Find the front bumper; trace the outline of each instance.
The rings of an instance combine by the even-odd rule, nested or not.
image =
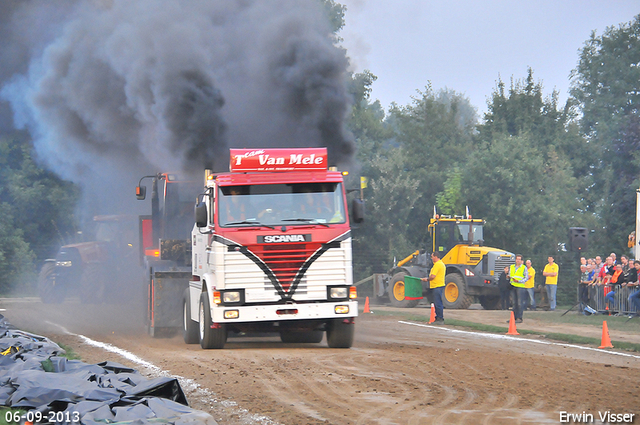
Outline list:
[[[318,303],[265,305],[255,306],[216,306],[212,308],[211,316],[214,323],[266,322],[297,320],[324,319],[331,319],[356,317],[358,314],[358,304],[356,300],[351,301]],[[336,306],[348,306],[348,313],[336,313]],[[225,312],[237,311],[237,318],[225,318]]]

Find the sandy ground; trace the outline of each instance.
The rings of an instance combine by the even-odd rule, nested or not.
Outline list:
[[[186,390],[191,406],[211,413],[219,424],[459,424],[527,424],[560,423],[560,412],[593,414],[597,424],[599,412],[640,413],[637,397],[640,392],[640,355],[558,344],[541,337],[489,335],[448,326],[427,325],[395,316],[390,308],[372,306],[373,314],[360,315],[356,323],[356,341],[352,349],[330,349],[325,344],[282,344],[277,336],[230,338],[225,350],[203,350],[197,345],[185,345],[181,337],[155,339],[148,337],[140,323],[140,313],[127,306],[83,306],[73,301],[57,306],[43,305],[36,299],[1,299],[0,304],[8,320],[19,328],[40,334],[72,347],[86,362],[115,361],[151,374],[157,373],[119,355],[88,344],[80,335],[119,347],[172,374],[186,379]],[[445,311],[445,317],[506,326],[507,312],[488,312],[481,310]],[[554,332],[583,334],[600,338],[601,330],[594,326],[559,326]],[[519,328],[550,327],[525,312],[525,322]],[[638,341],[638,334],[621,332],[612,333],[612,339]],[[429,314],[428,308],[415,308],[411,314]]]

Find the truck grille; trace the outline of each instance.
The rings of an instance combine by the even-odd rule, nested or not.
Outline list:
[[[287,244],[285,245],[267,245],[253,246],[252,251],[266,263],[276,276],[284,291],[287,293],[304,262],[321,246],[318,244]]]
[[[283,291],[297,301],[327,300],[327,285],[348,285],[352,283],[351,255],[351,240],[348,239],[336,247],[326,250],[317,258],[309,262],[309,266],[300,277],[296,287],[292,286],[302,266],[323,246],[319,243],[271,244],[258,244],[247,246],[248,250],[265,264],[279,282],[276,288],[263,269],[248,256],[239,251],[221,244],[216,247],[216,257],[220,262],[219,270],[223,277],[224,289],[244,288],[247,302],[273,302],[282,297],[278,292]]]

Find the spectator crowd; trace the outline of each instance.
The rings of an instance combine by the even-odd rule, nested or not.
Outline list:
[[[594,258],[580,257],[580,281],[578,287],[578,296],[580,311],[585,315],[606,312],[610,314],[627,315],[631,318],[639,315],[640,309],[640,260],[633,260],[623,254],[618,260],[616,253],[612,253],[603,260],[599,255]],[[523,261],[522,255],[517,254],[515,265],[505,267],[498,281],[500,292],[502,309],[507,310],[512,306],[517,322],[522,322],[522,312],[527,309],[534,310],[541,307],[551,311],[555,310],[559,267],[552,256],[548,256],[548,262],[543,269],[544,283],[536,287],[534,280],[536,272],[530,259]],[[535,293],[540,293],[540,304],[536,305]]]
[[[617,315],[629,314],[631,318],[637,316],[640,309],[640,260],[632,260],[623,254],[618,261],[616,253],[611,253],[603,262],[601,255],[594,258],[581,258],[580,270],[581,274],[580,281],[579,298],[582,311],[585,314],[604,310]]]

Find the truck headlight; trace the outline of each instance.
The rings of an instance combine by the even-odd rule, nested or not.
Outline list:
[[[236,291],[231,291],[229,292],[224,292],[223,295],[223,302],[226,303],[235,303],[240,302],[240,292]]]
[[[345,287],[333,287],[331,288],[330,289],[330,298],[337,298],[342,299],[347,298],[348,294],[348,289]]]
[[[56,264],[57,267],[71,267],[72,265],[72,261],[66,260],[68,261],[57,261]]]

